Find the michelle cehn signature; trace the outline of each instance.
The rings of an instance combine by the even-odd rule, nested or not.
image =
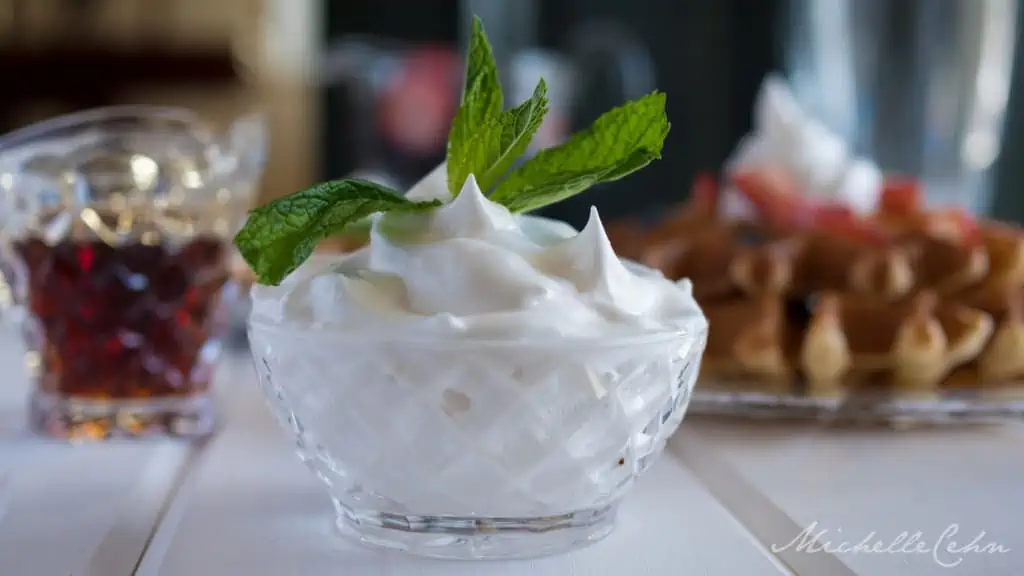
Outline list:
[[[946,568],[958,567],[969,555],[990,555],[1011,553],[1010,548],[988,538],[986,531],[981,531],[969,539],[960,534],[960,525],[955,523],[949,525],[938,535],[929,535],[920,530],[914,532],[904,531],[887,540],[874,530],[856,540],[848,538],[841,529],[833,531],[827,528],[821,528],[815,520],[787,544],[772,544],[770,548],[775,553],[791,550],[808,553],[845,554],[908,555],[930,556],[937,565]]]

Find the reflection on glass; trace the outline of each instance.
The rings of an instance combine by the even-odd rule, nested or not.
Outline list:
[[[789,78],[800,102],[862,153],[874,157],[883,169],[918,175],[925,183],[930,203],[962,206],[976,212],[987,212],[991,203],[991,167],[999,155],[1005,110],[1008,98],[1016,32],[1017,2],[1010,0],[788,0],[784,60]]]

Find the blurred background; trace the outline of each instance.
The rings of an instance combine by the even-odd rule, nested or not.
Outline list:
[[[188,106],[218,123],[259,107],[270,123],[271,150],[262,189],[264,198],[291,192],[315,180],[358,173],[405,187],[442,160],[448,124],[459,96],[461,46],[472,13],[482,16],[498,57],[508,100],[524,99],[541,75],[551,86],[552,109],[536,145],[549,145],[618,103],[657,88],[667,92],[672,129],[663,161],[621,183],[607,185],[548,212],[579,225],[594,202],[610,217],[650,211],[684,198],[697,171],[718,169],[751,126],[754,98],[765,74],[776,69],[789,76],[798,99],[859,151],[876,157],[884,168],[923,175],[936,199],[1023,220],[1024,150],[1018,13],[1016,0],[630,0],[91,0],[0,0],[0,133],[60,113],[109,104],[146,103]]]

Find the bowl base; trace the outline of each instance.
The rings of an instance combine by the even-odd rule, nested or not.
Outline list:
[[[210,393],[178,398],[167,398],[136,400],[96,400],[59,396],[37,391],[31,395],[29,410],[29,422],[32,430],[43,435],[75,441],[94,441],[115,438],[170,437],[190,439],[201,439],[213,433],[216,423],[214,402]]]
[[[367,545],[405,552],[412,555],[444,559],[473,560],[500,559],[523,559],[558,554],[585,547],[602,539],[611,533],[615,525],[617,504],[582,510],[563,515],[529,518],[508,518],[400,515],[363,510],[353,510],[334,500],[337,513],[336,527],[342,536]]]

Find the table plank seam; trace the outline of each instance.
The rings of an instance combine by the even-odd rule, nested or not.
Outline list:
[[[1,524],[12,500],[11,479],[12,474],[8,472],[0,474],[0,522]]]
[[[186,462],[188,449],[176,444],[159,445],[150,456],[137,483],[119,507],[118,513],[110,527],[89,558],[84,574],[90,576],[109,576],[133,574],[149,538],[173,489],[174,484]]]
[[[194,468],[197,460],[209,442],[204,440],[195,443],[189,447],[178,470],[171,483],[149,531],[146,536],[144,543],[132,568],[131,574],[134,576],[138,571],[146,554],[152,543],[169,510]]]
[[[174,539],[178,527],[189,505],[192,495],[195,491],[203,461],[208,457],[211,445],[223,439],[222,433],[210,441],[204,441],[191,447],[187,458],[179,473],[172,491],[168,494],[159,517],[147,539],[145,548],[141,552],[131,576],[158,576],[164,558]]]
[[[704,487],[737,522],[759,549],[778,564],[780,568],[795,576],[857,576],[854,572],[835,555],[822,551],[812,554],[784,546],[803,531],[794,520],[766,496],[743,479],[741,475],[710,452],[712,443],[700,438],[697,432],[691,429],[677,434],[669,443],[667,450],[688,468]]]

